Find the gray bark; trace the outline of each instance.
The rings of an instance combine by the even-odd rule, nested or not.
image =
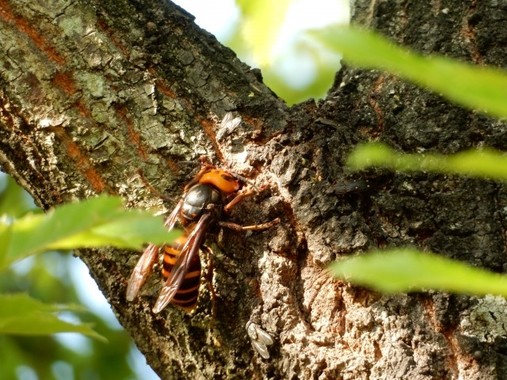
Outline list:
[[[262,233],[245,234],[225,231],[215,248],[213,284],[218,295],[216,319],[212,320],[210,298],[204,288],[196,314],[187,315],[170,307],[160,315],[150,313],[160,284],[156,274],[134,304],[125,303],[125,283],[140,253],[111,250],[89,251],[80,253],[124,327],[128,330],[154,370],[164,379],[188,378],[387,379],[493,379],[506,377],[505,301],[495,298],[478,299],[431,292],[386,296],[329,278],[324,266],[337,257],[372,248],[412,245],[501,272],[506,264],[505,232],[505,187],[493,182],[422,173],[409,175],[373,170],[353,175],[342,170],[345,156],[359,141],[380,140],[406,152],[427,151],[450,153],[482,144],[506,150],[506,124],[459,107],[388,74],[345,67],[338,71],[334,85],[324,101],[309,101],[289,109],[262,82],[259,76],[192,22],[192,17],[173,5],[156,1],[108,1],[74,2],[56,1],[43,5],[22,1],[0,2],[0,157],[3,168],[17,179],[43,208],[105,192],[121,195],[129,206],[170,210],[204,153],[218,164],[248,176],[262,189],[259,195],[235,209],[231,219],[244,225],[282,217],[280,226]],[[471,62],[506,67],[507,5],[503,2],[456,1],[360,1],[354,3],[353,20],[423,53],[439,53]],[[276,340],[266,361],[252,350],[244,327],[247,321],[255,322]],[[244,118],[239,129],[219,140],[218,121],[230,110]],[[174,200],[164,206],[161,193]],[[369,185],[349,192],[357,183]]]

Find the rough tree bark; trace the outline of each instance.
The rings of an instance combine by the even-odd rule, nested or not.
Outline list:
[[[447,103],[444,99],[384,73],[342,67],[326,99],[289,108],[264,86],[259,75],[241,62],[210,35],[196,27],[190,15],[166,1],[104,1],[76,2],[55,0],[43,5],[29,1],[0,0],[0,155],[3,168],[28,190],[43,208],[105,192],[121,195],[129,206],[163,209],[162,193],[174,200],[165,206],[171,208],[202,154],[253,179],[264,190],[254,199],[245,202],[233,214],[233,220],[248,223],[282,217],[282,224],[269,231],[249,235],[227,232],[215,247],[213,282],[218,295],[216,320],[211,321],[209,297],[204,290],[196,315],[189,316],[171,307],[157,316],[150,312],[159,284],[157,275],[133,304],[125,303],[126,281],[139,253],[110,250],[88,251],[80,253],[119,318],[160,378],[417,379],[494,379],[507,377],[506,303],[494,297],[480,299],[436,293],[385,296],[329,278],[323,267],[336,257],[371,248],[412,245],[502,272],[506,263],[506,195],[504,187],[494,182],[426,174],[405,175],[372,170],[352,177],[342,169],[344,157],[361,140],[380,140],[406,152],[427,151],[450,153],[481,144],[507,150],[506,124]],[[427,54],[435,52],[479,64],[506,66],[507,8],[506,2],[358,0],[353,5],[353,21]],[[266,361],[251,349],[244,325],[250,319],[272,335],[275,342]],[[229,110],[244,118],[239,129],[219,139],[218,121]],[[368,182],[368,187],[348,192],[358,180]]]

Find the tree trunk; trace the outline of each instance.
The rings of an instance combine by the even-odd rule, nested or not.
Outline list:
[[[255,181],[261,194],[237,206],[231,218],[244,225],[280,217],[283,223],[271,230],[249,234],[226,231],[214,247],[215,318],[211,317],[212,304],[204,288],[196,313],[189,315],[170,307],[158,315],[151,312],[161,282],[156,274],[133,304],[125,301],[126,281],[140,253],[111,250],[89,251],[80,253],[119,318],[160,378],[413,379],[506,379],[506,301],[492,297],[480,299],[431,292],[386,296],[330,279],[324,266],[339,256],[376,247],[415,246],[502,272],[506,263],[505,235],[507,198],[503,186],[493,182],[424,173],[409,175],[373,170],[353,176],[343,171],[345,155],[360,141],[380,140],[406,152],[431,151],[450,153],[481,144],[507,150],[506,124],[461,108],[386,73],[341,68],[326,99],[289,108],[266,87],[259,76],[192,22],[192,17],[166,1],[101,1],[81,2],[53,1],[45,5],[12,0],[0,2],[0,155],[3,168],[17,179],[43,208],[105,192],[121,195],[128,205],[163,210],[162,193],[171,197],[167,209],[173,207],[198,164],[200,154]],[[398,42],[424,53],[434,52],[480,64],[506,66],[507,8],[503,2],[457,1],[358,1],[354,5],[354,22],[379,31]],[[274,338],[267,360],[251,349],[244,325],[250,320]],[[220,130],[219,121],[230,110],[244,119],[239,128],[228,134]]]

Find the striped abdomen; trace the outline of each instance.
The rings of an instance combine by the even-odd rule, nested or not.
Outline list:
[[[201,265],[199,255],[195,254],[189,266],[182,283],[174,297],[171,301],[171,303],[186,310],[188,312],[192,310],[196,305],[199,291],[201,272]],[[162,275],[166,280],[180,255],[181,249],[186,241],[186,236],[181,236],[169,245],[165,245],[163,251],[163,262]]]

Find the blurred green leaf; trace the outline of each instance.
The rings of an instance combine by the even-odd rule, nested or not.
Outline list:
[[[4,295],[0,294],[0,326],[0,334],[37,335],[46,335],[63,332],[77,332],[98,339],[104,340],[104,338],[91,329],[89,325],[76,325],[59,319],[55,314],[57,312],[73,310],[74,311],[83,311],[82,307],[75,305],[50,305],[42,303],[34,299],[23,293],[16,294]]]
[[[428,253],[423,253],[414,249],[405,248],[386,251],[375,251],[359,256],[344,259],[333,263],[329,268],[332,274],[339,278],[386,293],[417,291],[429,289],[480,296],[488,294],[507,296],[507,276],[497,274],[437,255]]]
[[[347,166],[354,170],[360,170],[372,166],[378,166],[400,171],[427,171],[441,173],[451,173],[505,181],[507,178],[507,155],[502,152],[491,149],[484,148],[480,149],[472,149],[451,155],[429,154],[406,154],[397,152],[384,144],[378,143],[368,143],[357,146],[349,156],[347,162]]]
[[[33,209],[34,205],[30,197],[25,191],[21,190],[17,183],[9,176],[0,174],[3,177],[1,178],[5,183],[5,187],[0,195],[0,215],[6,214],[14,217],[18,217]]]
[[[309,33],[330,49],[344,55],[345,60],[361,67],[385,70],[393,73],[439,93],[460,104],[470,108],[488,112],[500,117],[507,117],[507,76],[505,72],[494,68],[482,67],[455,61],[439,56],[424,56],[399,47],[380,36],[368,31],[351,27],[334,26]]]
[[[0,241],[6,244],[0,251],[0,269],[5,268],[13,262],[34,254],[53,249],[87,248],[92,247],[113,246],[124,248],[140,249],[145,241],[159,244],[172,241],[179,233],[174,231],[168,232],[165,228],[161,219],[145,211],[123,209],[120,198],[106,196],[101,196],[85,201],[64,205],[50,211],[46,214],[28,215],[9,224],[3,219],[3,226],[0,220]]]
[[[333,83],[336,73],[340,66],[340,55],[332,54],[328,51],[323,51],[322,47],[305,38],[301,38],[293,49],[285,54],[276,57],[272,66],[263,69],[262,73],[266,84],[279,96],[283,98],[289,106],[311,98],[323,98]],[[305,85],[295,86],[289,75],[283,75],[285,60],[300,60],[307,59],[314,68],[314,76],[308,75],[308,80]]]
[[[30,336],[10,334],[0,336],[0,379],[17,379],[16,368],[22,365],[32,367],[39,379],[52,379],[73,378],[69,376],[55,377],[53,371],[55,363],[63,363],[71,369],[75,379],[95,378],[100,379],[125,379],[148,378],[134,373],[131,367],[134,349],[132,340],[124,330],[112,322],[113,316],[109,308],[105,307],[100,311],[96,308],[97,312],[90,311],[84,312],[70,310],[72,317],[77,312],[77,318],[83,323],[93,326],[94,331],[106,338],[107,342],[74,334],[59,334]],[[84,266],[77,257],[58,252],[49,252],[42,255],[33,256],[19,265],[13,265],[0,275],[0,292],[7,293],[27,292],[38,301],[61,304],[68,303],[75,304],[81,302],[76,289],[88,291],[88,283],[71,281]],[[106,302],[101,296],[90,301],[97,305]]]
[[[233,49],[239,57],[250,65],[261,69],[264,83],[289,105],[295,104],[310,98],[323,98],[332,84],[336,73],[340,66],[341,55],[336,54],[302,33],[294,33],[291,38],[287,38],[285,27],[294,23],[294,14],[301,11],[298,2],[291,0],[284,0],[280,2],[236,0],[241,12],[241,18],[237,25],[237,31],[232,34],[229,39],[222,42]],[[337,7],[332,7],[335,20],[344,19]],[[319,8],[320,4],[315,6],[314,11],[324,12],[328,8]],[[329,17],[325,17],[324,23],[329,23]],[[286,20],[286,16],[293,17]],[[290,28],[299,29],[291,26]]]
[[[276,40],[276,36],[282,24],[291,0],[281,0],[277,1],[263,0],[252,1],[246,0],[237,0],[236,2],[242,13],[244,19],[241,25],[241,30],[245,41],[250,45],[252,53],[260,65],[269,65],[270,58],[273,45]]]

